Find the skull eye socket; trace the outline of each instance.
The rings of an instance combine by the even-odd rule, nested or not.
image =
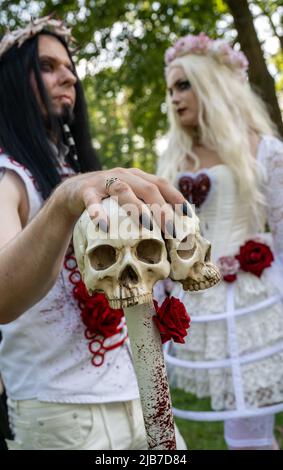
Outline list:
[[[210,262],[211,258],[211,246],[209,246],[205,255],[205,260],[203,261],[207,262]]]
[[[90,263],[93,268],[98,271],[100,270],[104,270],[111,266],[115,263],[117,258],[116,253],[116,251],[112,246],[108,245],[101,245],[97,247],[90,253]]]
[[[191,258],[194,254],[196,250],[196,247],[195,238],[193,235],[189,235],[186,237],[181,241],[177,250],[177,253],[180,258],[185,260]]]
[[[137,258],[141,261],[150,264],[156,264],[160,262],[162,254],[163,245],[159,241],[150,239],[148,240],[143,240],[137,245],[136,252]]]

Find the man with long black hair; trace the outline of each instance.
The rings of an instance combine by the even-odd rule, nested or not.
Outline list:
[[[76,271],[75,261],[69,246],[74,224],[84,209],[107,231],[108,220],[99,202],[110,195],[118,196],[119,204],[131,203],[138,207],[140,214],[148,214],[147,204],[157,203],[172,217],[171,204],[184,203],[184,198],[172,186],[156,177],[135,169],[127,170],[120,168],[101,172],[96,152],[92,148],[83,93],[69,50],[70,32],[60,21],[45,17],[4,36],[0,42],[0,243],[0,318],[2,335],[0,369],[7,393],[10,424],[15,437],[14,441],[9,441],[9,448],[26,449],[117,449],[145,448],[145,437],[136,381],[127,339],[122,337],[115,347],[104,355],[101,364],[92,363],[81,315],[81,309],[73,296]]]

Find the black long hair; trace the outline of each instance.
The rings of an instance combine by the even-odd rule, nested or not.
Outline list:
[[[62,127],[58,119],[52,116],[50,102],[42,80],[38,52],[38,38],[40,34],[50,34],[56,37],[64,46],[73,65],[72,59],[66,43],[62,38],[50,32],[42,31],[41,33],[28,40],[19,48],[15,45],[3,55],[0,61],[0,147],[7,153],[30,170],[37,182],[44,198],[48,197],[55,186],[62,181],[56,165],[56,157],[48,136],[46,124],[31,84],[31,75],[33,72],[40,95],[48,115],[48,130],[63,142]],[[75,172],[82,172],[98,170],[101,168],[98,157],[91,143],[87,112],[82,86],[78,78],[75,85],[76,93],[76,101],[74,109],[74,119],[69,126],[75,142],[78,161],[73,160],[72,155],[68,157],[68,162]]]

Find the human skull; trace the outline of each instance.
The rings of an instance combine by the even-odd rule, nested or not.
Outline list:
[[[169,259],[171,263],[170,278],[181,282],[185,290],[194,291],[202,290],[211,287],[220,281],[221,277],[218,269],[211,261],[211,243],[201,236],[198,217],[191,208],[187,216],[181,216],[175,211],[175,222],[177,238],[167,239],[167,248]]]
[[[149,230],[139,224],[139,216],[133,217],[132,208],[130,214],[126,207],[119,206],[114,198],[108,198],[101,201],[110,222],[110,230],[107,234],[96,224],[92,220],[86,210],[81,216],[76,224],[73,235],[74,247],[79,269],[85,284],[89,292],[101,291],[105,293],[112,308],[122,308],[145,303],[151,300],[153,286],[157,281],[168,277],[170,270],[170,265],[167,259],[166,247],[159,228],[153,219],[153,229]]]

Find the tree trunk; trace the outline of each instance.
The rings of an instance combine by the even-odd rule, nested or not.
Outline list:
[[[283,137],[283,128],[282,117],[275,91],[275,83],[267,68],[259,41],[255,29],[251,12],[250,12],[247,0],[225,0],[229,8],[234,19],[234,23],[238,34],[238,39],[242,50],[248,58],[249,64],[249,79],[267,105],[271,118],[277,126],[280,133]]]

